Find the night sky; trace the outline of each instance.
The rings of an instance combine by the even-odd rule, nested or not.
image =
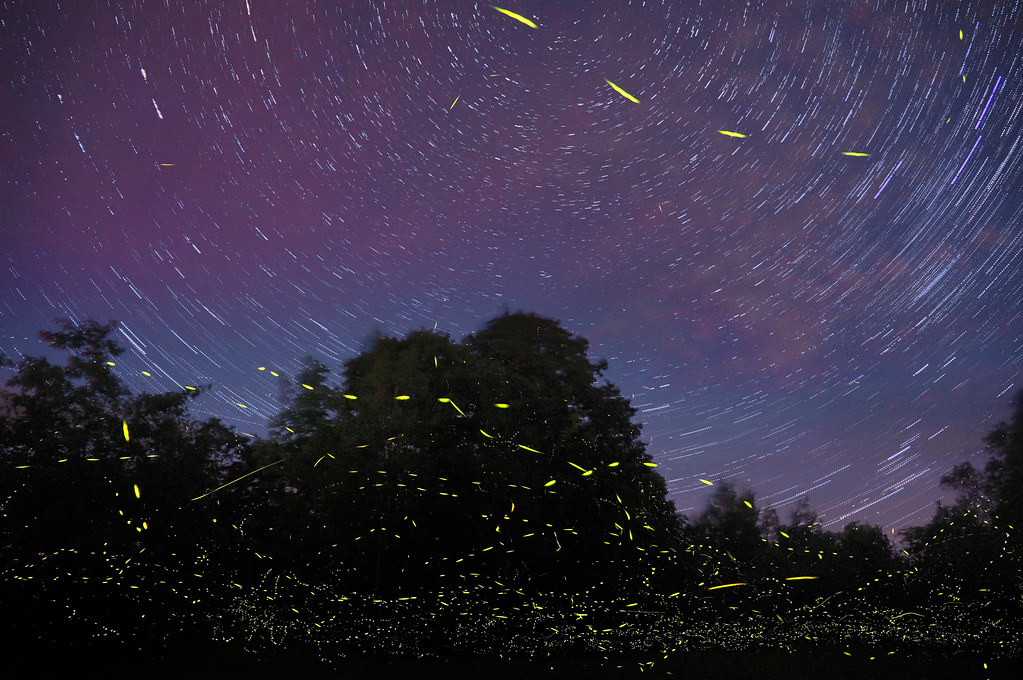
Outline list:
[[[781,511],[805,494],[831,529],[855,519],[896,529],[928,519],[939,496],[938,478],[961,460],[983,461],[982,440],[1023,385],[1023,5],[1011,2],[560,1],[502,4],[538,27],[481,4],[446,1],[267,0],[92,2],[0,1],[0,349],[13,358],[45,352],[36,334],[58,318],[120,320],[117,371],[134,390],[160,391],[213,383],[194,412],[260,436],[279,405],[275,372],[291,376],[308,353],[334,368],[361,350],[375,329],[397,336],[434,326],[459,340],[505,310],[538,312],[591,341],[591,355],[611,362],[606,377],[632,398],[647,441],[680,511],[695,515],[711,489],[698,480],[732,478]]]

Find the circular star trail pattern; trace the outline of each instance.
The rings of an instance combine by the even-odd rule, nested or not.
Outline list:
[[[698,513],[709,489],[699,479],[733,479],[752,486],[763,504],[781,508],[808,494],[827,527],[856,519],[894,529],[924,521],[942,493],[936,482],[956,461],[982,458],[982,435],[1002,416],[1022,374],[1023,227],[1020,220],[1023,8],[1012,2],[521,2],[505,7],[537,24],[535,29],[484,4],[432,1],[363,3],[300,1],[45,3],[9,0],[0,15],[3,60],[0,348],[13,358],[45,352],[34,334],[57,318],[118,320],[125,353],[116,368],[135,389],[155,391],[212,383],[198,410],[258,435],[278,407],[279,385],[259,365],[289,376],[307,353],[335,366],[361,350],[374,329],[397,335],[434,326],[458,339],[502,311],[521,309],[557,318],[611,364],[606,376],[632,398],[650,448],[681,511]]]

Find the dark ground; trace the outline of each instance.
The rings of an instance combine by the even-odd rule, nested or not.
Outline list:
[[[259,658],[232,647],[199,645],[178,649],[158,659],[120,649],[72,645],[54,647],[28,643],[7,654],[0,677],[40,680],[47,678],[137,678],[147,680],[464,680],[481,678],[487,680],[551,679],[622,680],[629,678],[687,678],[695,680],[786,680],[923,679],[980,680],[1018,677],[1020,659],[986,659],[972,655],[900,652],[893,655],[864,649],[847,656],[841,649],[809,647],[796,652],[763,649],[755,652],[710,651],[673,655],[666,660],[649,655],[606,659],[594,658],[511,659],[472,657],[437,659],[388,659],[354,658],[330,665],[318,662],[313,654],[290,654]]]

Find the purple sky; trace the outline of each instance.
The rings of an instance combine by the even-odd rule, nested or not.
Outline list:
[[[11,0],[0,10],[0,132],[0,349],[13,357],[44,352],[35,334],[57,318],[119,320],[125,353],[116,369],[135,390],[159,391],[213,382],[196,415],[216,415],[244,432],[261,433],[276,407],[277,384],[259,365],[290,375],[308,353],[334,367],[358,351],[374,328],[396,335],[433,325],[459,339],[505,309],[538,312],[590,340],[593,356],[611,361],[607,377],[630,396],[678,509],[694,515],[709,491],[698,479],[735,478],[781,510],[806,494],[832,529],[854,519],[896,528],[927,520],[939,495],[938,478],[960,459],[981,460],[982,440],[1023,384],[1023,85],[1023,10],[1012,2],[687,2],[675,1],[519,2],[505,6],[539,24],[536,30],[483,4],[434,0],[389,2],[283,1],[64,3]],[[636,104],[609,87],[608,79],[639,100]]]

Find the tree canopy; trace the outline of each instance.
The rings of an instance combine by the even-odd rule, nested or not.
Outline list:
[[[197,423],[188,416],[187,404],[200,390],[133,395],[112,370],[122,350],[110,336],[114,327],[90,321],[78,326],[64,320],[59,331],[40,333],[53,348],[69,354],[63,367],[43,357],[27,357],[14,366],[15,374],[0,393],[0,456],[4,502],[0,538],[8,550],[49,551],[70,548],[89,549],[120,542],[134,532],[131,542],[148,540],[153,531],[165,540],[154,540],[155,546],[166,545],[169,524],[186,521],[190,514],[177,512],[183,503],[214,485],[221,469],[240,456],[242,438],[215,419]],[[125,522],[133,532],[124,532]]]
[[[998,424],[984,439],[989,457],[981,471],[968,462],[958,464],[940,480],[943,486],[958,493],[955,501],[949,505],[939,502],[931,520],[922,526],[906,528],[902,534],[915,567],[933,583],[939,583],[962,599],[998,604],[1019,612],[1020,569],[1023,546],[1023,407],[1023,391],[1019,391],[1011,401],[1011,419]]]
[[[273,471],[278,487],[295,490],[276,514],[301,535],[301,557],[309,564],[332,562],[362,564],[373,553],[374,584],[422,583],[445,573],[455,561],[470,561],[475,574],[489,573],[510,582],[618,587],[619,580],[656,569],[657,556],[672,553],[680,526],[660,475],[639,436],[633,409],[614,386],[600,379],[607,363],[590,361],[587,342],[566,332],[556,321],[518,312],[498,317],[459,344],[440,332],[416,331],[401,339],[379,335],[365,352],[345,362],[337,387],[326,384],[327,368],[312,363],[297,377],[293,400],[275,420],[274,438],[261,453],[266,461],[279,457],[284,463]]]
[[[229,468],[243,457],[243,439],[214,418],[200,423],[189,416],[187,404],[201,389],[133,395],[114,371],[122,350],[111,337],[114,325],[89,322],[77,325],[64,321],[58,331],[40,334],[53,348],[68,354],[62,366],[44,357],[27,356],[19,362],[3,361],[14,373],[0,392],[0,573],[5,598],[0,630],[24,638],[74,640],[106,629],[111,638],[130,630],[143,637],[151,633],[162,637],[170,627],[195,618],[199,610],[181,594],[190,590],[182,584],[199,570],[196,565],[209,562],[210,551],[230,537],[230,522],[216,523],[218,517],[189,501],[220,483]],[[159,616],[152,615],[153,603],[158,602]]]
[[[6,591],[2,633],[59,640],[82,634],[166,641],[186,628],[199,637],[244,641],[254,649],[309,642],[345,650],[372,635],[384,640],[377,617],[423,627],[415,635],[443,647],[450,632],[473,628],[474,645],[500,629],[534,643],[539,629],[600,645],[650,615],[679,634],[696,629],[684,620],[743,620],[760,634],[777,629],[786,641],[818,618],[833,627],[835,611],[859,635],[866,625],[882,636],[927,616],[926,628],[957,622],[964,602],[986,623],[1019,620],[1023,393],[1016,397],[1011,421],[999,424],[986,439],[991,457],[982,470],[960,463],[941,479],[959,495],[925,526],[906,529],[900,556],[882,528],[853,522],[837,532],[827,530],[805,497],[784,516],[730,479],[718,480],[705,508],[692,522],[678,515],[644,442],[632,406],[603,375],[607,363],[590,359],[588,343],[550,319],[522,312],[501,315],[459,342],[442,333],[419,329],[400,339],[377,333],[362,352],[335,368],[308,356],[281,391],[286,406],[269,422],[269,438],[247,441],[216,419],[195,420],[187,407],[203,388],[133,394],[121,378],[113,324],[67,322],[41,336],[67,357],[62,366],[40,356],[0,362],[14,373],[0,394],[0,577]]]

